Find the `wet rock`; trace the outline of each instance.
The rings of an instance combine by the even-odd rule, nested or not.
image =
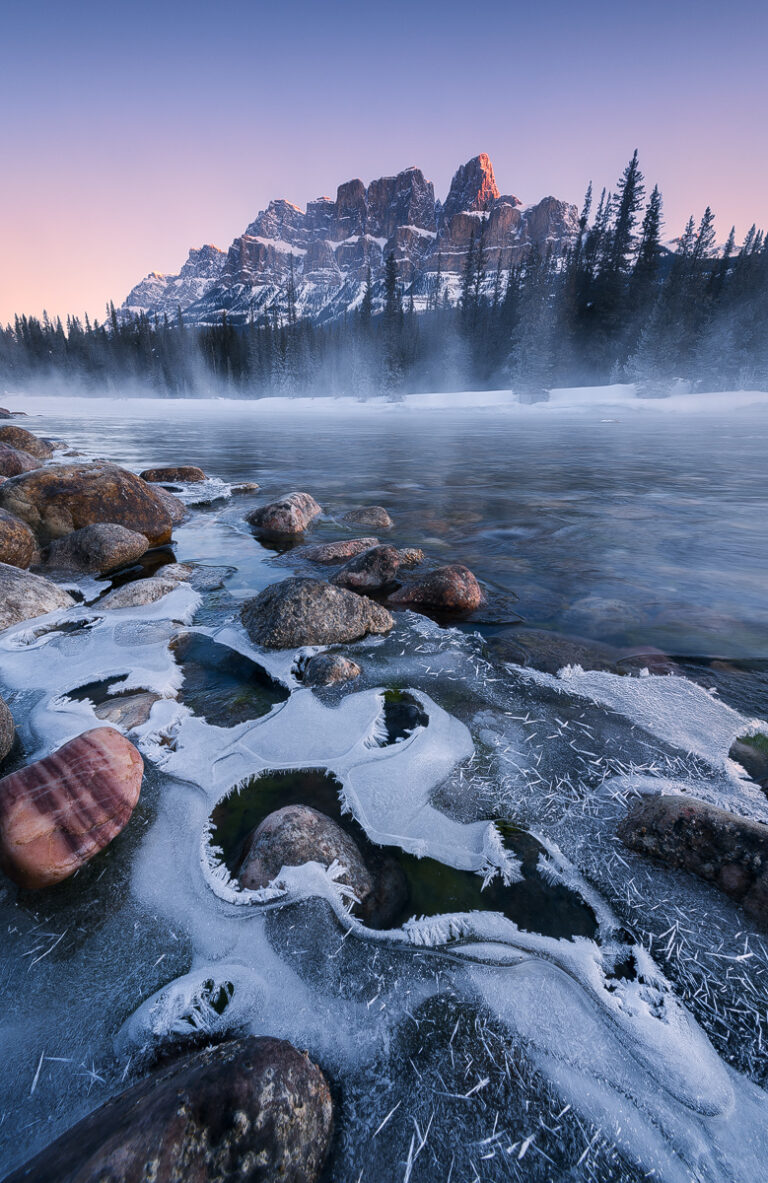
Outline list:
[[[735,740],[729,752],[730,758],[740,764],[752,779],[764,788],[768,787],[768,736],[745,736]]]
[[[617,662],[617,673],[639,673],[645,669],[651,674],[658,676],[665,676],[669,675],[684,676],[680,665],[661,650],[648,646],[644,646],[636,649],[622,650]]]
[[[197,591],[208,591],[217,590],[223,587],[225,579],[234,572],[235,568],[209,566],[183,563],[173,563],[162,566],[159,572],[159,578],[170,579],[176,582],[189,582]]]
[[[32,561],[37,549],[34,536],[24,522],[0,508],[0,562],[19,568],[27,568]]]
[[[328,1084],[320,1068],[286,1041],[265,1037],[250,1037],[199,1050],[176,1059],[90,1114],[8,1179],[7,1183],[150,1183],[278,1183],[316,1183],[329,1151],[333,1123],[333,1108]]]
[[[187,466],[176,466],[160,467],[144,470],[139,475],[145,481],[151,483],[200,483],[208,479],[206,475],[198,466],[185,465]]]
[[[231,493],[234,495],[239,495],[248,494],[256,492],[260,489],[260,485],[254,481],[250,481],[248,482],[241,482],[231,486]]]
[[[12,417],[12,413],[6,408],[0,407],[0,419],[9,419]]]
[[[356,508],[345,513],[341,519],[344,523],[364,526],[369,528],[384,529],[391,528],[394,524],[389,514],[385,508],[380,506],[369,506]]]
[[[391,603],[404,606],[422,606],[444,611],[459,612],[474,610],[484,602],[484,595],[476,578],[468,568],[458,563],[438,568],[423,577],[400,588],[389,597]]]
[[[0,443],[0,475],[7,477],[13,477],[39,468],[39,461],[29,454],[6,443]]]
[[[552,674],[567,666],[579,666],[585,670],[600,670],[617,673],[616,663],[621,651],[611,646],[581,638],[570,637],[546,630],[515,628],[506,633],[488,638],[487,645],[495,659],[525,667],[531,667]]]
[[[45,467],[7,481],[0,489],[0,505],[27,523],[42,545],[96,522],[118,524],[144,535],[152,546],[170,541],[172,523],[169,513],[155,491],[137,476],[115,465],[103,462],[87,464],[64,464]]]
[[[740,903],[763,929],[768,929],[768,826],[683,795],[660,795],[642,798],[632,806],[618,828],[619,837],[629,848],[674,867],[686,870],[709,882]]]
[[[327,653],[319,653],[308,659],[301,667],[301,678],[305,685],[312,686],[324,686],[338,684],[356,679],[362,672],[361,667],[355,662],[341,654]]]
[[[319,811],[304,805],[290,805],[269,814],[253,833],[237,876],[242,888],[252,890],[265,887],[277,877],[284,866],[299,866],[311,860],[328,867],[336,860],[347,869],[340,880],[351,887],[362,907],[373,890],[373,881],[355,841],[331,819]]]
[[[158,576],[138,580],[123,585],[106,594],[97,604],[98,608],[112,610],[141,607],[156,602],[179,586],[179,580]]]
[[[53,541],[44,556],[44,567],[53,570],[80,573],[106,573],[138,560],[150,547],[145,536],[120,525],[109,523],[94,523]]]
[[[0,442],[7,444],[14,448],[27,453],[31,456],[40,459],[47,459],[53,455],[54,449],[50,443],[36,436],[27,430],[15,425],[0,426]]]
[[[13,625],[58,609],[71,607],[75,602],[72,596],[52,582],[11,565],[0,563],[0,631]]]
[[[41,889],[62,881],[95,856],[119,834],[126,825],[139,798],[144,765],[138,750],[115,729],[104,727],[91,730],[64,745],[56,753],[0,780],[0,865],[9,878],[26,889]]]
[[[173,493],[158,486],[152,490],[153,494],[161,503],[170,517],[173,526],[179,525],[185,521],[190,514],[185,504],[177,497]]]
[[[6,703],[2,697],[0,697],[0,761],[4,760],[10,750],[14,740],[15,734],[15,726],[12,714]]]
[[[412,568],[421,564],[424,560],[424,552],[420,548],[410,547],[405,548],[400,548],[398,552],[401,568]]]
[[[334,542],[317,544],[303,547],[293,552],[294,556],[319,564],[333,564],[342,563],[371,548],[379,545],[379,540],[373,537],[365,538],[350,539]]]
[[[579,598],[562,616],[562,624],[568,630],[580,633],[596,634],[602,636],[619,634],[631,629],[647,624],[648,618],[645,612],[634,605],[615,599],[593,595]]]
[[[294,492],[279,500],[254,510],[246,515],[246,521],[252,526],[267,535],[275,537],[290,537],[302,534],[313,519],[322,512],[321,508],[310,494],[303,492]]]
[[[330,580],[335,585],[354,590],[380,590],[392,586],[396,581],[401,562],[397,548],[387,545],[380,545],[371,548],[354,557]]]
[[[301,578],[293,578],[270,586],[244,604],[241,610],[241,619],[252,641],[267,648],[295,648],[307,645],[330,645],[356,641],[369,633],[387,633],[395,623],[389,612],[368,598],[324,582]]]
[[[104,722],[108,722],[125,730],[130,730],[142,725],[148,721],[154,703],[161,700],[161,696],[155,693],[147,691],[122,694],[112,697],[94,707],[94,714]]]

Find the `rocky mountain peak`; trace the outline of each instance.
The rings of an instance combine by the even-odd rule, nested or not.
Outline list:
[[[455,214],[462,211],[471,212],[488,211],[495,200],[501,195],[496,183],[492,162],[487,154],[481,153],[460,167],[454,175],[443,210],[443,218],[446,222]]]

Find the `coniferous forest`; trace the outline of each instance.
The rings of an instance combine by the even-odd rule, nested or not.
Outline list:
[[[97,395],[120,386],[175,396],[226,392],[235,397],[318,394],[398,397],[403,392],[510,387],[523,397],[539,398],[551,387],[630,381],[647,395],[664,394],[674,387],[695,390],[768,389],[768,239],[754,225],[739,245],[732,229],[724,245],[717,245],[714,212],[708,207],[671,241],[665,232],[662,196],[657,186],[648,194],[636,151],[612,192],[603,191],[595,204],[591,184],[585,197],[576,240],[564,250],[530,251],[515,268],[504,272],[488,258],[482,220],[467,252],[458,304],[449,300],[437,271],[425,299],[400,282],[395,256],[388,255],[383,283],[368,282],[358,309],[326,325],[298,317],[290,280],[281,307],[246,325],[186,323],[181,309],[174,319],[124,314],[110,305],[104,321],[20,317],[0,331],[0,383],[21,386],[49,378],[78,384]]]

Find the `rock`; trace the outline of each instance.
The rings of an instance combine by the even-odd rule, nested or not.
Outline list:
[[[421,564],[424,560],[424,553],[421,549],[412,547],[400,548],[398,552],[401,567],[406,568],[412,568]]]
[[[39,461],[29,454],[6,443],[0,443],[0,475],[7,477],[15,476],[40,468]]]
[[[103,727],[85,733],[66,744],[54,754],[0,780],[0,866],[11,879],[24,888],[34,890],[47,887],[66,879],[108,845],[125,827],[139,798],[144,765],[138,750],[115,729]]]
[[[254,481],[242,482],[231,486],[231,493],[234,495],[250,494],[256,492],[260,489],[260,485]]]
[[[302,492],[294,492],[279,500],[254,510],[246,515],[246,520],[252,526],[267,535],[279,537],[290,537],[302,534],[313,519],[322,512],[321,508],[310,494]]]
[[[514,628],[501,635],[492,636],[487,639],[487,646],[496,659],[526,667],[531,667],[552,674],[567,666],[579,666],[585,670],[600,670],[617,673],[616,663],[621,651],[605,644],[585,639],[565,636],[548,630]]]
[[[23,621],[58,609],[71,607],[75,602],[72,596],[52,582],[11,565],[0,563],[0,631]]]
[[[173,526],[182,524],[189,517],[189,512],[185,504],[171,492],[160,487],[152,489],[154,495],[162,504],[166,511],[169,515]]]
[[[621,634],[628,630],[647,624],[647,615],[639,608],[619,600],[590,595],[576,600],[561,618],[564,627],[577,633],[595,633],[601,636]]]
[[[484,595],[477,580],[471,571],[463,565],[455,564],[438,568],[416,581],[410,583],[399,589],[388,598],[391,603],[406,606],[423,606],[444,611],[459,612],[474,610],[484,602]]]
[[[311,657],[302,664],[300,672],[303,683],[309,686],[323,686],[336,684],[356,679],[362,672],[361,666],[340,654],[328,653],[320,653]]]
[[[752,779],[764,788],[768,786],[768,737],[762,735],[758,736],[744,736],[734,741],[729,753],[729,757],[740,764]]]
[[[400,554],[394,546],[379,545],[357,555],[344,565],[331,581],[335,585],[355,590],[381,590],[390,586],[396,582],[397,573],[400,567]]]
[[[0,407],[0,419],[9,419],[12,417],[12,413],[6,408]]]
[[[7,444],[14,448],[39,459],[47,459],[53,455],[54,449],[51,444],[28,431],[16,425],[0,426],[0,442]]]
[[[20,568],[27,568],[31,563],[37,548],[34,536],[24,522],[0,508],[0,562],[9,565]]]
[[[630,848],[641,854],[658,859],[670,866],[686,870],[710,882],[741,904],[763,929],[768,929],[768,826],[683,795],[659,795],[642,798],[632,806],[618,828],[619,837]]]
[[[371,548],[379,545],[379,540],[373,537],[365,538],[350,539],[334,542],[317,544],[303,547],[294,551],[292,556],[320,564],[334,564],[341,563]]]
[[[114,610],[146,606],[157,601],[178,587],[180,580],[157,576],[138,580],[127,583],[109,592],[95,604],[99,610],[103,609]]]
[[[139,475],[145,481],[151,483],[201,483],[208,479],[203,470],[196,466],[173,466],[153,468],[142,471]]]
[[[42,545],[96,522],[118,524],[144,535],[152,547],[170,541],[172,525],[170,515],[156,492],[136,475],[113,464],[97,462],[88,464],[65,464],[50,466],[10,479],[0,489],[0,505],[27,523]]]
[[[194,589],[201,592],[217,590],[223,587],[225,579],[235,572],[234,568],[179,563],[165,565],[159,569],[158,576],[163,579],[170,579],[176,582],[189,582]]]
[[[48,569],[81,573],[105,573],[137,561],[150,547],[145,536],[116,524],[99,522],[79,529],[51,543],[44,557],[44,566]]]
[[[391,528],[394,524],[389,514],[385,508],[377,506],[355,508],[344,514],[341,520],[345,523],[380,529]]]
[[[0,761],[4,760],[13,745],[15,734],[15,724],[10,710],[2,697],[0,697]]]
[[[328,1084],[320,1068],[285,1040],[251,1036],[198,1050],[174,1060],[85,1117],[6,1181],[10,1183],[187,1183],[316,1183],[329,1150],[333,1124],[333,1106]]]
[[[316,861],[327,867],[337,860],[347,869],[341,880],[351,887],[362,907],[373,890],[373,880],[353,839],[330,818],[309,806],[301,805],[290,805],[269,814],[253,833],[237,875],[241,888],[252,890],[265,887],[277,877],[284,866],[296,867],[310,861]]]
[[[148,721],[154,703],[161,700],[161,696],[155,693],[147,691],[139,691],[135,693],[124,693],[110,698],[94,707],[94,713],[100,719],[120,727],[126,731],[142,725]]]
[[[267,648],[295,648],[307,645],[328,645],[354,641],[370,633],[387,633],[395,623],[389,612],[366,597],[333,586],[328,583],[304,578],[292,578],[268,587],[251,600],[246,601],[241,610],[241,619],[252,641]]]

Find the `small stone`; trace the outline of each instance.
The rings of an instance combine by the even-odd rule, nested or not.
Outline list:
[[[277,537],[293,537],[303,534],[310,522],[322,512],[321,508],[310,494],[303,492],[294,492],[279,500],[254,510],[246,515],[246,522],[266,535]]]
[[[250,481],[246,482],[242,482],[231,486],[231,493],[234,495],[250,494],[256,492],[260,489],[260,485],[254,481]]]
[[[301,667],[301,677],[304,684],[310,686],[324,686],[342,683],[356,679],[362,672],[361,667],[355,662],[339,654],[329,653],[319,653],[308,659]]]
[[[25,569],[29,567],[37,549],[35,538],[25,523],[3,509],[0,509],[0,562],[12,566]]]
[[[70,876],[111,842],[125,827],[139,798],[144,765],[138,750],[115,729],[103,727],[85,733],[61,747],[56,753],[0,780],[0,865],[9,878],[26,889],[35,890],[48,887]]]
[[[180,582],[174,579],[159,577],[151,577],[134,581],[123,585],[111,591],[98,601],[96,606],[100,609],[114,610],[146,606],[157,601],[178,587]]]
[[[94,707],[94,714],[101,720],[112,724],[128,731],[142,725],[148,721],[154,703],[161,700],[161,696],[155,693],[146,691],[140,691],[133,694],[122,694],[109,698],[104,702]]]
[[[395,625],[391,614],[368,598],[324,582],[301,578],[293,578],[269,586],[242,606],[241,618],[251,640],[267,648],[296,648],[307,645],[326,645],[346,643],[359,639],[369,633],[386,633]]]
[[[143,556],[149,548],[149,543],[144,535],[112,523],[94,523],[50,543],[43,563],[47,569],[77,573],[103,574],[134,562]]]
[[[292,556],[316,563],[328,565],[342,563],[371,548],[379,545],[379,540],[374,537],[350,539],[334,542],[317,544],[303,547],[294,551]]]
[[[0,563],[0,631],[20,622],[60,609],[73,606],[75,601],[67,592],[47,579],[29,573],[11,565]]]
[[[416,581],[410,583],[399,589],[388,598],[391,603],[406,606],[422,606],[444,611],[455,612],[471,611],[479,607],[484,601],[484,595],[476,578],[468,568],[458,563],[438,568]]]
[[[27,453],[31,456],[40,459],[50,458],[53,454],[54,446],[21,427],[14,425],[0,427],[0,442],[7,444],[16,449]]]
[[[139,474],[142,479],[150,483],[201,483],[208,479],[203,470],[196,466],[186,465],[188,466],[176,466],[160,467],[144,470]]]
[[[370,506],[357,508],[346,512],[341,519],[344,523],[379,529],[387,529],[392,527],[394,523],[386,509],[380,506]]]
[[[424,552],[419,548],[410,547],[406,548],[400,548],[398,552],[401,567],[406,568],[412,568],[421,564],[424,560]]]

